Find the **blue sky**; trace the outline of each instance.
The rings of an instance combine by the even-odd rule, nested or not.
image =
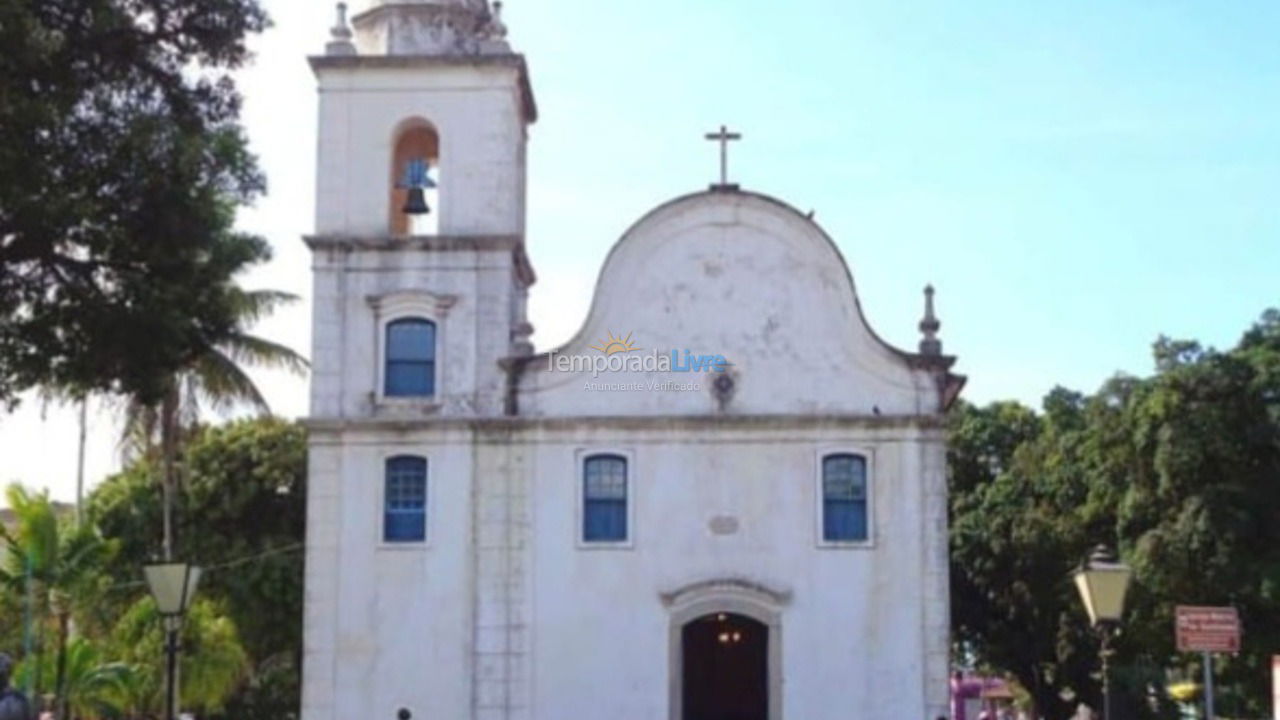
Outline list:
[[[571,336],[585,314],[599,264],[621,232],[648,209],[676,195],[704,187],[717,175],[717,149],[701,137],[724,122],[745,135],[730,154],[733,180],[815,212],[850,264],[864,309],[877,332],[899,346],[914,347],[925,282],[936,284],[943,340],[971,381],[965,395],[976,402],[1011,397],[1034,405],[1055,383],[1090,392],[1114,372],[1150,373],[1150,344],[1160,332],[1228,347],[1264,308],[1280,302],[1280,2],[1101,2],[749,0],[507,0],[506,17],[514,47],[527,55],[541,114],[530,141],[529,251],[540,276],[530,304],[540,348]],[[329,3],[310,0],[267,1],[277,25],[255,43],[259,59],[241,74],[246,125],[271,183],[271,193],[241,217],[241,225],[268,236],[277,258],[245,279],[247,284],[308,293],[309,260],[298,237],[312,229],[316,92],[304,55],[320,51],[334,14]],[[0,420],[0,480],[21,479],[69,498],[74,474],[74,413],[29,402],[23,412]],[[89,482],[114,467],[114,424],[110,408],[94,408]],[[260,325],[260,332],[307,351],[309,315],[306,302]],[[259,374],[282,415],[305,413],[305,382]]]
[[[696,187],[714,173],[714,150],[699,147],[698,132],[726,121],[747,136],[733,151],[733,174],[745,185],[812,209],[846,254],[873,327],[899,344],[913,345],[921,284],[935,282],[947,348],[959,354],[975,401],[1009,396],[1033,403],[1056,382],[1090,391],[1114,371],[1148,372],[1150,342],[1161,332],[1227,345],[1267,304],[1280,304],[1280,209],[1280,52],[1273,35],[1280,26],[1280,5],[1183,3],[869,2],[751,2],[513,3],[511,26],[530,58],[544,113],[533,140],[531,248],[541,266],[580,256],[584,272],[628,220],[671,193]]]

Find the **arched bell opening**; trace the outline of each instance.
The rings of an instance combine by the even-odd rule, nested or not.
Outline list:
[[[422,118],[412,118],[401,123],[395,131],[391,167],[389,213],[391,234],[399,236],[437,234],[439,230],[440,171],[439,165],[440,149],[440,137],[434,125]]]

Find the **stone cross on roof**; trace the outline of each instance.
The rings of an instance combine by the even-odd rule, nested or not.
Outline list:
[[[738,185],[728,183],[727,176],[727,163],[728,143],[742,139],[742,134],[728,131],[726,125],[721,125],[719,132],[706,134],[705,139],[709,141],[718,141],[720,145],[720,182],[711,186],[712,190],[736,190]]]

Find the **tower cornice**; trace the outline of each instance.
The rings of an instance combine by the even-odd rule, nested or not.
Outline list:
[[[448,67],[507,67],[515,69],[518,74],[522,113],[525,123],[530,124],[536,122],[538,113],[527,64],[523,55],[516,53],[477,55],[317,55],[308,58],[312,70],[318,77],[322,72],[334,70],[373,69],[397,69],[426,70]]]
[[[399,236],[391,235],[314,234],[302,236],[305,244],[313,251],[431,252],[512,252],[515,270],[524,286],[532,286],[536,281],[537,277],[526,252],[524,238],[518,235],[439,235]]]

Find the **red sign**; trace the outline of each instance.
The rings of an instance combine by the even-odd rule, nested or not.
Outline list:
[[[1176,610],[1176,634],[1178,650],[1182,652],[1238,652],[1240,648],[1241,624],[1235,607],[1212,607],[1178,606]]]

